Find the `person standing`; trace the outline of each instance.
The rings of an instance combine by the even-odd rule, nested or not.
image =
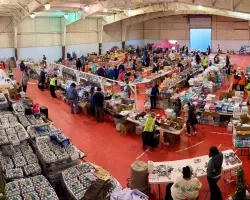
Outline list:
[[[159,94],[159,88],[158,90],[159,85],[157,83],[152,89],[150,95],[151,109],[152,111],[152,109],[156,109],[156,105],[157,97]]]
[[[239,82],[240,90],[240,91],[244,91],[244,89],[246,85],[246,78],[243,71],[242,70]]]
[[[11,78],[12,80],[13,76],[13,71],[11,67],[9,66],[8,74],[9,78]]]
[[[44,67],[46,67],[46,58],[44,54],[43,57],[42,62]]]
[[[158,123],[156,119],[156,115],[155,113],[151,113],[150,117],[147,118],[144,129],[142,135],[142,139],[143,145],[142,147],[144,151],[146,150],[146,146],[149,146],[150,148],[151,151],[154,146],[155,146],[154,137],[155,129],[155,125],[160,125],[160,123]]]
[[[56,98],[55,92],[57,84],[57,75],[54,75],[50,80],[50,92],[52,97],[55,98]]]
[[[227,68],[226,66],[226,76],[229,84],[231,84],[231,69],[229,65]]]
[[[176,118],[180,117],[181,113],[180,107],[178,106],[176,102],[173,102],[173,108],[175,115]]]
[[[126,85],[124,87],[124,92],[127,93],[128,98],[130,98],[132,93],[131,88],[129,85],[129,80],[126,80]]]
[[[41,87],[39,87],[41,91],[44,91],[45,80],[46,78],[46,73],[44,69],[44,67],[42,67],[41,70],[39,80],[39,86]]]
[[[248,95],[248,99],[247,104],[250,105],[250,82],[249,82],[246,87],[246,90]]]
[[[97,75],[100,76],[105,77],[105,71],[103,67],[104,66],[100,66],[97,71]]]
[[[207,178],[210,190],[210,199],[213,200],[221,200],[223,199],[222,196],[220,189],[217,184],[221,177],[222,167],[223,159],[223,155],[218,149],[216,146],[212,146],[209,150],[209,158],[210,158],[207,164]]]
[[[25,62],[21,61],[20,66],[21,76],[23,77],[25,69],[26,68],[24,63]]]
[[[117,66],[115,66],[113,70],[114,74],[114,79],[117,80],[119,75],[119,69],[118,71]]]
[[[84,72],[88,73],[89,71],[89,65],[87,61],[84,68]]]
[[[232,83],[233,81],[232,90],[237,90],[237,89],[239,82],[240,78],[236,71],[237,70],[234,70],[232,79],[233,79]]]
[[[149,54],[148,54],[145,60],[146,67],[149,67],[150,65],[150,58]]]
[[[25,92],[27,92],[27,87],[29,79],[29,78],[26,72],[25,72],[23,77],[22,78],[22,86],[23,92],[27,93]]]
[[[208,66],[208,62],[205,56],[204,56],[202,60],[201,64],[204,69],[205,70]]]
[[[198,123],[195,112],[194,106],[192,105],[188,102],[188,117],[186,123],[187,130],[187,134],[186,135],[190,137],[191,136],[190,132],[191,131],[190,129],[190,125],[193,129],[193,134],[195,137],[196,133],[195,124],[199,124]]]
[[[97,91],[93,96],[93,104],[95,107],[95,112],[96,112],[95,114],[97,122],[103,122],[104,118],[104,107],[103,109],[104,103],[104,96],[101,91],[101,88],[99,87],[98,86]]]
[[[81,60],[78,58],[76,62],[76,69],[80,71],[82,66]]]
[[[88,101],[91,107],[91,112],[92,116],[95,116],[95,108],[93,102],[93,96],[95,92],[95,88],[93,87],[91,87],[88,98]]]
[[[74,113],[78,114],[80,113],[78,103],[78,93],[76,89],[76,84],[74,83],[73,82],[67,90],[68,99],[70,104],[71,112],[71,114],[76,114]],[[75,107],[75,111],[74,109]]]

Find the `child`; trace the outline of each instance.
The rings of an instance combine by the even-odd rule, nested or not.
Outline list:
[[[12,80],[13,76],[13,69],[12,71],[11,67],[9,67],[8,74],[9,78],[11,78]]]

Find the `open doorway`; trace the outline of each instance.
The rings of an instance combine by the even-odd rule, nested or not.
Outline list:
[[[207,28],[201,29],[195,28],[197,29],[190,29],[190,48],[194,50],[201,50],[202,52],[206,52],[208,46],[212,47],[211,46],[211,28]]]

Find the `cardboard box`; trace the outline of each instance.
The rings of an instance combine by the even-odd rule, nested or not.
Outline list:
[[[120,124],[120,129],[122,134],[123,133],[125,135],[132,133],[136,132],[135,131],[135,124],[126,120],[127,121],[125,121]]]
[[[88,111],[87,104],[88,103],[82,102],[79,104],[79,108],[82,114],[83,113],[84,115],[88,115]]]
[[[247,114],[242,114],[244,115],[240,115],[240,119],[242,124],[248,124],[250,121],[250,120]],[[249,129],[250,129],[250,128],[249,127]]]

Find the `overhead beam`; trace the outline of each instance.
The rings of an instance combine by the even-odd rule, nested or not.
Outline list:
[[[238,3],[234,5],[233,10],[234,10],[241,4],[243,0],[239,0],[239,2]]]

